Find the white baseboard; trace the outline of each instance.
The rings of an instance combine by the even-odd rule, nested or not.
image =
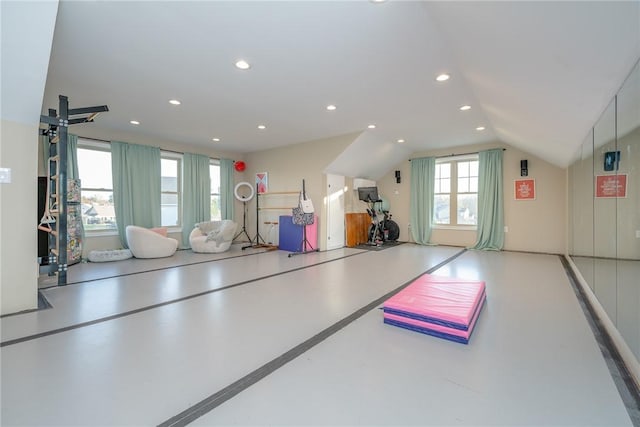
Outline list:
[[[638,388],[640,388],[640,362],[628,346],[626,342],[607,314],[599,301],[573,261],[567,254],[565,257],[572,269],[580,285],[588,299],[596,314],[602,323],[630,373]]]

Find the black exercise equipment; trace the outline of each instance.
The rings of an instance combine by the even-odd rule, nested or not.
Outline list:
[[[358,199],[365,202],[369,205],[367,211],[372,220],[368,230],[368,240],[367,244],[377,246],[381,245],[385,242],[395,242],[399,237],[400,232],[399,227],[391,218],[392,216],[388,210],[383,210],[382,205],[383,202],[379,196],[377,187],[360,187],[358,190]]]

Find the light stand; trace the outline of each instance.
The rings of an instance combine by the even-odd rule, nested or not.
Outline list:
[[[258,184],[256,184],[256,231],[255,242],[251,239],[249,239],[249,245],[242,247],[242,250],[249,248],[262,248],[267,247],[271,248],[271,246],[266,244],[264,238],[260,235],[259,228],[259,213],[260,209],[259,204],[259,198],[260,194],[258,190]]]
[[[246,228],[247,208],[247,200],[243,200],[243,225],[241,230],[234,236],[233,240],[242,235],[242,234],[246,235],[247,238],[250,243],[251,239],[248,233]]]

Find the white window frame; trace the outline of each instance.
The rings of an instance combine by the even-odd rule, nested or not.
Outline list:
[[[431,227],[435,229],[456,230],[468,230],[470,231],[477,230],[477,225],[457,224],[458,180],[458,162],[479,161],[479,155],[477,154],[454,155],[454,156],[436,158],[436,164],[449,163],[451,164],[449,201],[450,205],[450,224],[439,224],[433,223]],[[476,192],[465,192],[459,194],[479,194]],[[433,215],[435,216],[435,199],[434,202],[434,211]],[[434,192],[434,198],[438,194]]]
[[[80,149],[107,152],[111,155],[111,146],[109,142],[95,140],[78,137],[77,148]],[[118,235],[118,228],[113,229],[93,230],[84,229],[85,236],[103,236]],[[104,192],[110,191],[113,196],[113,183],[111,188],[94,188],[84,187],[81,180],[81,195],[83,191]],[[112,168],[111,163],[107,167]],[[79,165],[79,169],[81,170],[81,165]]]

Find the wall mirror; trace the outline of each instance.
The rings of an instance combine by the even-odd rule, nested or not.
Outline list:
[[[640,361],[640,266],[640,65],[636,64],[621,88],[589,133],[575,156],[568,173],[569,183],[569,253],[579,271],[635,356]]]

